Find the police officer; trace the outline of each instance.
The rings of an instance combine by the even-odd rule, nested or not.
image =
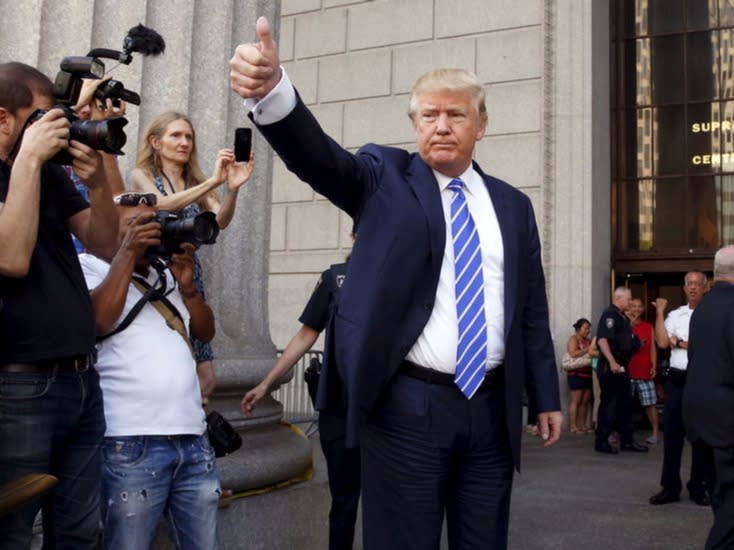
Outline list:
[[[342,399],[340,403],[333,404],[319,413],[319,423],[320,441],[327,465],[329,485],[332,501],[329,518],[329,550],[351,550],[352,546],[361,487],[360,476],[360,448],[347,448],[345,444],[346,434],[346,402],[342,391]],[[268,394],[273,384],[288,372],[314,344],[322,331],[327,328],[325,346],[329,346],[332,338],[329,321],[341,287],[346,277],[347,263],[331,265],[321,276],[299,320],[303,325],[291,340],[273,368],[261,382],[243,397],[240,408],[245,415],[251,415],[257,401]],[[320,376],[319,386],[338,383],[335,376]],[[331,395],[339,393],[329,389]],[[319,387],[319,394],[325,388]]]
[[[597,332],[597,341],[600,353],[597,372],[601,389],[601,400],[598,412],[595,443],[595,450],[602,453],[617,454],[617,449],[611,446],[608,440],[611,430],[611,422],[615,417],[620,428],[621,451],[648,452],[647,446],[635,443],[632,436],[632,427],[631,412],[632,402],[629,373],[626,368],[627,363],[631,357],[640,347],[640,342],[633,334],[629,320],[624,312],[629,307],[631,299],[631,291],[624,287],[618,287],[614,293],[613,304],[604,310],[599,320]],[[615,404],[616,414],[612,415],[611,407]]]

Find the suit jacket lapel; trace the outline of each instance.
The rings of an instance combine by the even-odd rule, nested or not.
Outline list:
[[[430,237],[432,277],[437,281],[439,277],[445,247],[446,231],[443,209],[438,184],[431,170],[419,156],[415,153],[407,170],[406,177],[425,213],[429,229]]]
[[[493,178],[484,174],[475,162],[474,169],[481,175],[488,190],[502,235],[503,245],[504,277],[504,334],[506,339],[512,322],[515,308],[515,301],[517,294],[518,270],[518,257],[516,237],[518,232],[513,229],[518,220],[513,220],[513,212],[508,203],[506,195],[497,185],[492,185]]]

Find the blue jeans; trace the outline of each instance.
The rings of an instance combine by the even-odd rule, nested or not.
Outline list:
[[[44,547],[79,549],[97,548],[101,528],[100,499],[102,458],[101,445],[105,429],[102,398],[97,371],[90,369],[83,373],[59,373],[54,371],[42,374],[10,373],[0,372],[0,483],[8,482],[29,473],[50,473],[59,479],[58,485],[42,499],[37,499],[0,518],[0,549],[29,548],[34,518],[43,503],[44,535]]]
[[[159,521],[164,513],[168,524],[169,536],[177,549],[209,550],[217,547],[216,530],[217,508],[221,492],[216,472],[215,455],[205,436],[183,435],[179,436],[140,436],[106,437],[104,443],[103,494],[104,533],[105,547],[112,550],[137,550],[149,548],[154,539]]]

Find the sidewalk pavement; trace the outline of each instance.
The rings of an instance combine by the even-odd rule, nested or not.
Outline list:
[[[527,434],[523,435],[522,473],[515,476],[511,510],[509,548],[520,550],[541,550],[588,548],[595,550],[630,549],[653,550],[701,550],[713,520],[711,509],[693,504],[684,488],[680,501],[655,507],[648,503],[649,497],[658,491],[663,455],[662,442],[650,446],[650,453],[622,453],[615,455],[600,454],[593,450],[593,435],[577,435],[564,432],[560,442],[547,449],[542,448],[540,439]],[[690,470],[690,446],[685,444],[681,474],[684,487]],[[636,441],[643,442],[649,433],[636,431]]]
[[[648,501],[649,497],[660,490],[659,482],[663,455],[662,436],[659,444],[649,446],[649,453],[622,453],[615,455],[600,454],[593,450],[594,435],[576,435],[565,431],[557,445],[544,449],[539,438],[523,433],[521,474],[515,474],[512,497],[509,542],[509,550],[567,550],[576,548],[594,550],[701,550],[713,520],[712,509],[693,504],[684,488],[680,502],[653,507]],[[325,476],[325,465],[316,434],[313,438],[316,479]],[[681,474],[684,486],[690,470],[690,446],[685,444]],[[360,517],[355,536],[354,550],[362,550]],[[635,433],[637,442],[643,442],[650,432],[639,431]],[[448,549],[444,530],[441,550]]]

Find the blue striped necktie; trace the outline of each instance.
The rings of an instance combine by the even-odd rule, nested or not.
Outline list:
[[[458,340],[456,369],[454,381],[467,398],[471,398],[482,383],[486,371],[487,347],[486,319],[484,303],[484,284],[482,270],[482,258],[479,238],[475,225],[468,208],[463,190],[463,181],[457,178],[451,181],[447,187],[453,191],[451,206],[451,228],[454,254],[456,305],[458,324]]]

